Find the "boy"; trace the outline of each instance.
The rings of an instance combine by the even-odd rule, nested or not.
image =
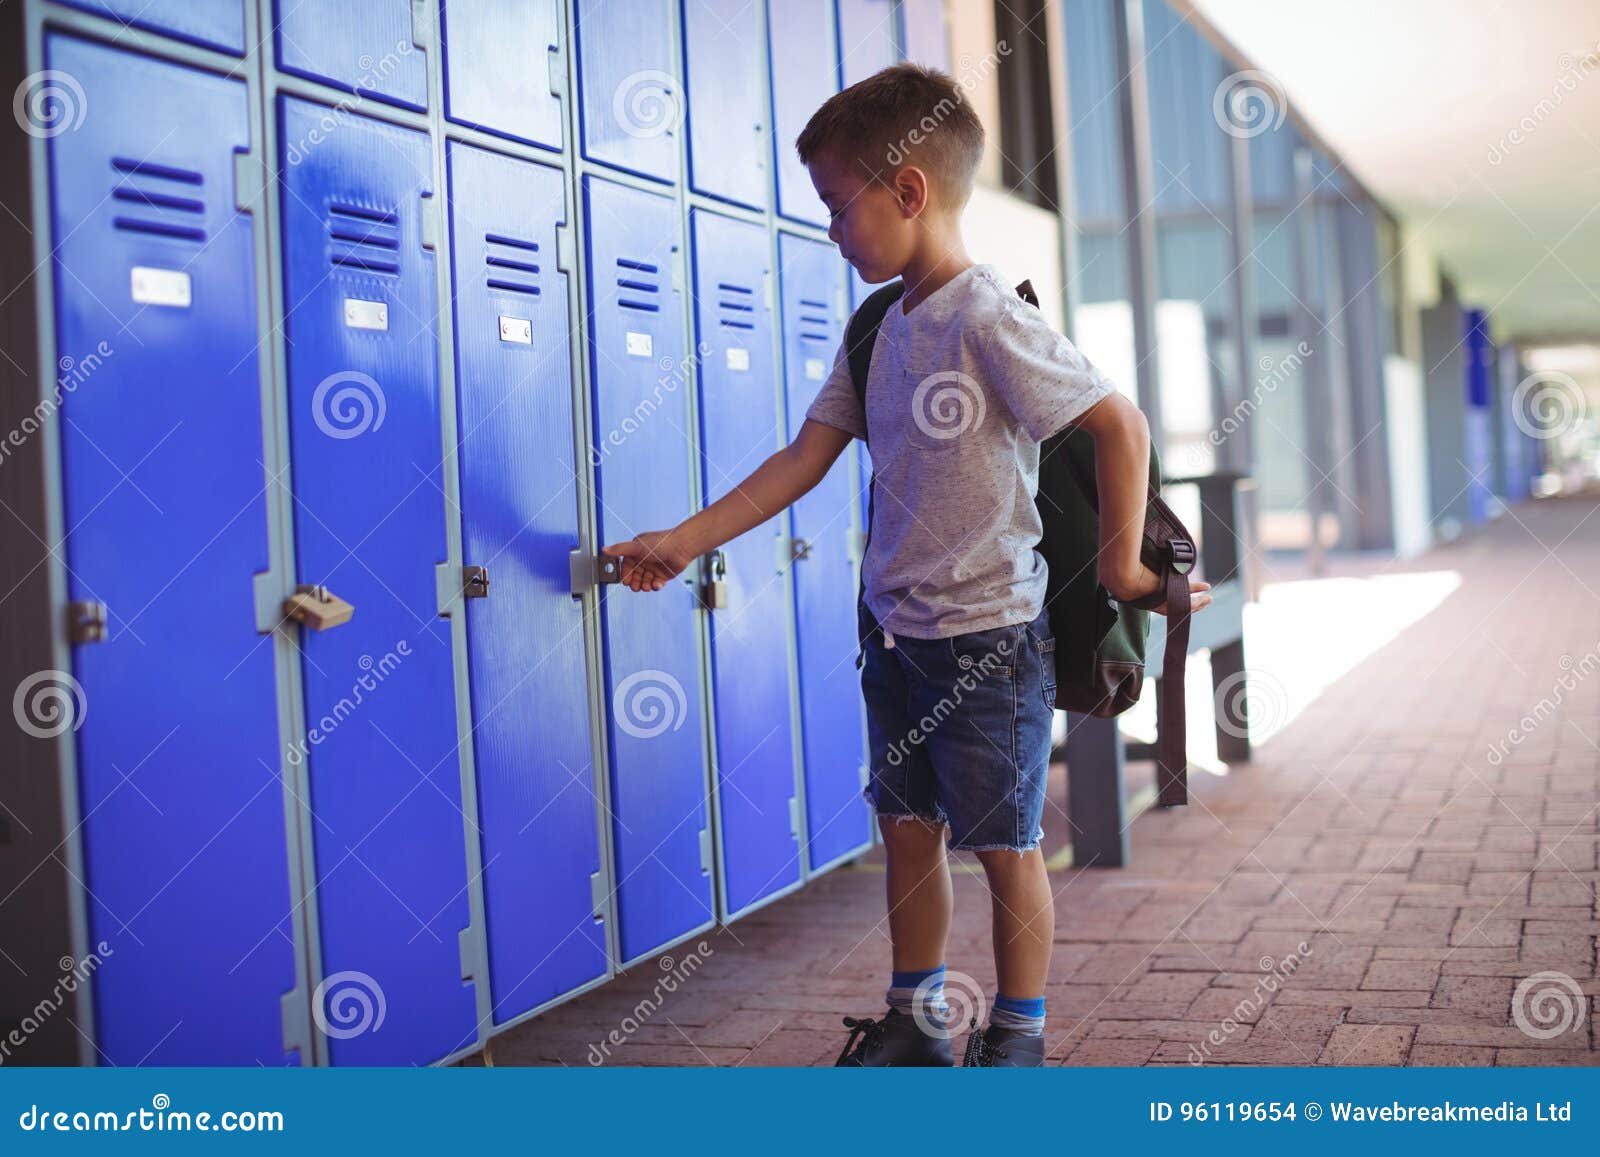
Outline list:
[[[824,102],[797,139],[796,149],[830,215],[829,237],[869,284],[903,279],[904,297],[889,309],[874,347],[864,412],[852,385],[843,345],[797,436],[727,495],[671,530],[650,532],[602,550],[624,560],[621,579],[632,591],[659,590],[700,556],[772,517],[820,482],[845,447],[869,427],[876,491],[869,549],[862,563],[868,636],[861,675],[869,722],[870,788],[885,846],[892,970],[885,1017],[844,1021],[851,1030],[841,1066],[951,1065],[953,1061],[941,984],[953,899],[945,845],[977,854],[991,890],[998,991],[987,1026],[971,1034],[964,1064],[1022,1066],[1043,1064],[1044,993],[1054,929],[1053,897],[1039,844],[1053,719],[1055,674],[1036,498],[1039,442],[1074,421],[1094,437],[1102,521],[1098,576],[1115,597],[1129,601],[1156,591],[1159,579],[1139,561],[1149,466],[1149,431],[1143,415],[991,267],[968,259],[958,226],[984,147],[984,130],[949,76],[911,63],[883,70]],[[1191,580],[1193,611],[1209,604],[1209,584]]]

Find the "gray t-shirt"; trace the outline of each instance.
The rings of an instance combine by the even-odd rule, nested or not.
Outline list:
[[[1035,505],[1040,444],[1116,388],[988,263],[964,270],[905,314],[902,299],[888,310],[877,338],[866,390],[872,435],[869,446],[876,482],[874,522],[863,570],[866,605],[887,632],[930,640],[1034,620],[1043,607],[1048,566],[1036,549],[1043,528]],[[805,417],[865,439],[866,429],[842,342],[832,370]]]

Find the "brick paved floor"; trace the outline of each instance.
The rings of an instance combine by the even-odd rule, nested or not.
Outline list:
[[[1385,576],[1460,576],[1459,585],[1344,672],[1257,749],[1255,760],[1218,776],[1192,770],[1189,807],[1141,815],[1132,826],[1130,867],[1056,871],[1057,940],[1048,990],[1050,1058],[1068,1065],[1186,1064],[1203,1049],[1206,1064],[1600,1065],[1595,1033],[1600,824],[1600,493],[1526,504],[1459,541],[1408,562],[1338,560],[1325,614],[1342,614],[1340,587],[1360,595]],[[840,1014],[878,1014],[888,969],[879,852],[711,935],[701,968],[604,1058],[607,1064],[830,1064],[843,1042]],[[466,1063],[585,1064],[664,973],[655,961],[494,1040],[488,1055]],[[1305,606],[1247,648],[1256,678],[1251,707],[1264,717],[1328,649]],[[956,865],[957,914],[947,962],[991,990],[988,895],[972,864]],[[1559,973],[1545,997],[1515,996],[1519,983],[1539,972]],[[1277,572],[1263,594],[1303,587]],[[1057,808],[1046,827],[1067,828]],[[1059,766],[1052,799],[1064,799]]]

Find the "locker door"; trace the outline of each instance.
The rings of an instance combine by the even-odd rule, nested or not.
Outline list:
[[[903,25],[904,59],[949,72],[951,68],[949,41],[945,20],[945,0],[900,0]]]
[[[726,562],[727,606],[710,612],[715,728],[715,755],[724,912],[726,919],[800,882],[798,786],[795,771],[788,650],[789,595],[779,548],[783,546],[783,518],[775,517],[721,547]],[[697,209],[692,211],[696,313],[700,367],[703,493],[708,503],[723,496],[781,445],[782,426],[772,352],[772,311],[767,295],[767,228]]]
[[[68,5],[115,18],[128,25],[170,35],[186,41],[237,55],[244,53],[244,19],[243,0],[62,0]]]
[[[562,94],[565,90],[565,56],[559,52],[560,11],[556,0],[441,0],[442,45],[444,54],[446,114],[452,121],[557,151],[563,147]]]
[[[673,24],[676,18],[674,0],[578,0],[576,9],[581,132],[584,158],[666,182],[676,182],[680,166],[678,135],[684,116],[684,95],[678,74]]]
[[[691,183],[696,191],[756,208],[767,206],[766,81],[760,10],[748,0],[684,0],[684,30],[689,116],[689,154]]]
[[[897,58],[896,0],[838,0],[839,60],[841,85],[848,87],[895,63]]]
[[[857,440],[852,447],[857,459],[858,479],[857,509],[859,525],[865,530],[868,522],[869,502],[872,469],[870,456],[866,443]],[[870,285],[864,281],[853,266],[846,261],[843,266],[848,278],[851,313],[879,286]]]
[[[269,570],[252,222],[235,208],[234,154],[252,148],[245,84],[68,37],[50,34],[44,43],[48,67],[76,77],[93,115],[49,142],[65,557],[69,600],[105,604],[105,639],[74,646],[76,740],[89,942],[110,947],[93,978],[98,1056],[114,1065],[284,1064],[282,998],[294,989],[297,926],[292,917],[273,645],[257,633],[253,576]]]
[[[637,593],[615,586],[604,593],[602,623],[612,796],[614,865],[622,962],[630,962],[712,921],[711,853],[694,579],[688,573],[659,592]],[[600,542],[623,542],[639,531],[671,528],[692,511],[682,292],[678,281],[681,229],[676,201],[588,176],[583,183],[589,269],[590,357],[593,372],[595,469]]]
[[[828,219],[826,211],[794,149],[794,142],[811,116],[826,99],[838,91],[833,10],[831,0],[769,0],[768,9],[775,156],[779,213],[792,219],[826,227]]]
[[[793,534],[808,550],[793,567],[796,609],[807,824],[807,865],[815,873],[864,850],[871,843],[871,811],[861,796],[865,772],[864,719],[856,660],[857,648],[856,596],[859,582],[853,518],[850,460],[842,454],[823,481],[792,506]],[[798,432],[806,411],[829,371],[843,334],[838,305],[844,291],[844,267],[833,245],[780,233],[779,244],[785,379],[790,439]]]
[[[458,937],[469,923],[450,634],[439,613],[446,549],[442,493],[434,254],[422,244],[422,212],[432,192],[429,140],[424,135],[348,114],[335,132],[281,172],[285,334],[298,580],[323,586],[356,608],[349,622],[323,631],[302,631],[306,742],[321,951],[328,1017],[338,1029],[335,976],[380,991],[388,1013],[380,1031],[330,1037],[335,1063],[426,1063],[476,1040],[473,990],[464,979]],[[305,137],[328,111],[320,105],[280,96],[279,123],[284,149]]]
[[[504,1022],[607,973],[606,938],[594,901],[601,865],[581,604],[570,596],[570,552],[578,547],[567,273],[557,265],[557,227],[566,221],[563,172],[451,142],[450,155],[463,564],[487,571],[487,596],[465,601],[483,878],[495,1022]]]
[[[413,43],[413,0],[274,0],[274,36],[280,70],[395,105],[420,110],[427,108],[426,54]],[[325,125],[314,140],[330,135]]]

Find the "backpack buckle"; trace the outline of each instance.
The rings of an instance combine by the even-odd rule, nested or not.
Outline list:
[[[1186,574],[1193,569],[1197,560],[1196,552],[1193,543],[1185,539],[1173,539],[1168,541],[1166,545],[1172,561],[1173,568],[1177,573]]]

